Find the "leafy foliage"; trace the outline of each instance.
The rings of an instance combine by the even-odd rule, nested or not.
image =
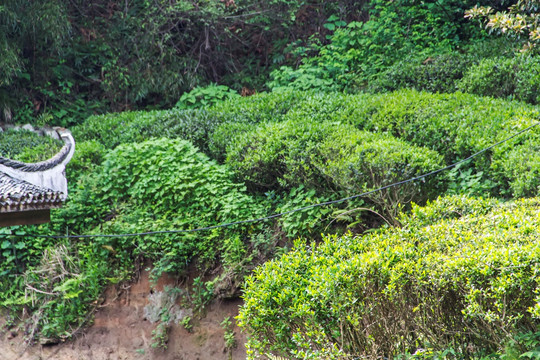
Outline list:
[[[441,165],[441,158],[435,152],[412,146],[391,137],[360,131],[351,126],[330,122],[317,123],[310,121],[285,121],[278,123],[263,124],[253,131],[236,138],[227,151],[227,162],[243,181],[255,189],[290,189],[301,186],[316,190],[321,194],[329,194],[334,192],[343,196],[364,192],[433,170]],[[390,189],[385,192],[365,196],[393,217],[397,215],[399,204],[404,205],[412,199],[419,201],[434,189],[429,181],[427,186],[406,185],[398,189]]]
[[[490,32],[493,31],[507,35],[516,39],[524,38],[528,40],[523,49],[524,51],[535,50],[537,44],[540,39],[540,31],[538,28],[539,12],[538,14],[539,7],[537,1],[525,0],[519,0],[513,3],[504,11],[498,11],[490,6],[480,6],[476,5],[466,12],[466,17],[473,19],[481,19],[480,21],[487,19],[486,28],[490,29]]]
[[[534,123],[538,111],[533,107],[513,102],[479,97],[460,93],[448,94],[435,94],[406,90],[385,94],[328,94],[286,90],[273,93],[263,93],[248,97],[237,98],[218,103],[208,109],[131,112],[92,117],[84,124],[73,129],[76,139],[94,139],[110,150],[120,144],[164,136],[189,140],[219,161],[227,161],[252,188],[271,189],[280,186],[279,181],[293,181],[284,187],[290,189],[305,181],[308,187],[315,186],[320,190],[336,190],[335,186],[328,182],[328,174],[317,169],[317,162],[323,163],[318,156],[331,156],[319,145],[335,141],[334,147],[345,146],[348,150],[355,146],[351,137],[359,132],[346,124],[350,124],[360,130],[386,133],[410,145],[426,147],[443,156],[446,165],[460,160]],[[486,156],[478,157],[460,171],[471,171],[471,177],[481,173],[480,183],[489,184],[483,180],[491,179],[496,185],[475,189],[476,193],[487,192],[507,196],[514,192],[516,196],[533,195],[538,184],[533,168],[518,158],[519,151],[511,152],[514,147],[526,144],[533,149],[537,137],[535,130],[506,145],[490,150]],[[467,179],[456,173],[451,180],[454,188]],[[526,188],[516,184],[524,177],[528,178]],[[295,168],[282,174],[284,165]],[[260,153],[252,152],[251,148],[261,149]]]
[[[479,64],[470,68],[465,75],[463,79],[459,82],[458,87],[461,91],[480,95],[497,97],[520,100],[533,104],[538,104],[540,100],[538,96],[538,92],[540,88],[539,78],[540,70],[540,60],[535,57],[518,56],[513,58],[499,58],[482,60]]]
[[[73,186],[80,177],[95,170],[96,166],[101,164],[104,158],[106,151],[105,147],[102,144],[95,140],[88,140],[90,141],[77,142],[74,155],[66,167],[66,175],[68,179],[68,185]]]
[[[0,304],[12,312],[24,307],[36,314],[26,326],[27,336],[66,339],[91,318],[94,302],[105,285],[126,279],[137,258],[153,261],[155,276],[163,272],[181,273],[194,263],[199,272],[193,283],[193,304],[199,312],[214,296],[234,296],[249,271],[272,256],[282,257],[261,267],[247,282],[246,304],[239,320],[252,332],[250,355],[308,359],[356,356],[464,357],[479,352],[499,351],[506,342],[505,357],[536,357],[538,303],[536,227],[538,199],[499,204],[487,196],[536,196],[540,187],[537,129],[500,146],[440,177],[391,188],[348,203],[316,207],[311,205],[370,190],[425,173],[466,157],[538,121],[538,109],[508,99],[538,104],[538,61],[535,56],[517,57],[507,41],[486,41],[484,33],[463,17],[464,10],[474,6],[473,1],[441,0],[352,1],[246,0],[199,2],[137,0],[123,3],[106,0],[88,2],[6,1],[0,6],[0,66],[0,116],[3,120],[74,125],[77,151],[67,170],[71,197],[66,207],[53,213],[52,225],[0,229],[0,290]],[[183,231],[277,213],[286,213],[274,221],[189,232],[65,241],[11,236],[41,234],[117,234],[175,229]],[[47,146],[8,131],[0,145],[7,155],[34,162]],[[485,197],[481,200],[460,196],[442,198],[424,208],[408,203],[423,203],[442,192]],[[157,345],[166,346],[168,328],[164,318],[153,339]],[[223,324],[229,349],[236,343],[229,318]],[[384,221],[404,228],[371,230]],[[102,112],[143,108],[153,110],[96,115]],[[499,9],[504,3],[487,0],[478,3]],[[402,90],[383,94],[350,94],[366,89],[372,92]],[[372,232],[368,235],[343,234],[348,230]],[[287,254],[291,240],[301,238],[292,252]],[[207,282],[203,277],[218,270],[222,272]],[[455,90],[503,99],[482,98]]]
[[[370,1],[370,19],[364,22],[355,21],[346,23],[329,18],[325,27],[332,31],[327,45],[314,42],[310,45],[311,50],[303,53],[302,62],[298,67],[284,66],[272,73],[272,80],[267,84],[270,89],[289,88],[300,90],[316,89],[326,91],[338,90],[353,91],[364,88],[371,79],[411,53],[421,55],[456,48],[460,42],[480,36],[470,24],[466,25],[463,15],[468,3],[472,6],[474,2],[459,2],[451,0],[418,2],[407,0],[389,2],[381,1]]]
[[[74,232],[96,231],[108,233],[128,233],[171,229],[186,230],[256,217],[263,210],[254,199],[247,195],[243,187],[230,181],[232,174],[224,167],[216,165],[185,140],[156,139],[138,144],[121,145],[106,155],[105,161],[95,174],[83,181],[72,196],[73,200],[61,213],[61,228],[67,227]],[[102,238],[95,241],[98,245],[111,250],[114,256],[120,261],[128,261],[133,250],[159,261],[157,272],[184,269],[187,263],[198,259],[202,269],[209,267],[219,258],[220,250],[224,252],[223,257],[228,256],[226,239],[231,236],[240,236],[240,241],[247,241],[247,232],[254,229],[251,225],[238,226],[227,229],[215,229],[204,233],[192,233],[160,234],[139,239],[121,238]]]
[[[450,93],[455,92],[458,88],[456,82],[461,79],[466,71],[473,63],[473,59],[471,55],[452,52],[433,56],[426,56],[406,59],[398,61],[376,77],[369,85],[370,92],[392,91],[405,88],[427,91],[431,92]]]
[[[196,108],[202,108],[210,106],[222,101],[239,96],[239,94],[225,85],[219,85],[213,84],[205,87],[198,87],[182,95],[179,101],[176,105],[176,107],[181,109]]]
[[[327,351],[338,357],[347,354],[351,356],[390,356],[402,353],[413,353],[419,348],[436,350],[453,349],[458,356],[469,356],[473,353],[500,350],[510,335],[519,333],[522,328],[534,328],[537,320],[538,260],[539,253],[534,220],[538,215],[538,198],[497,205],[493,200],[474,200],[462,197],[440,199],[426,208],[415,207],[403,221],[406,226],[401,230],[384,230],[365,236],[328,236],[321,245],[298,243],[291,252],[262,266],[247,281],[243,306],[237,322],[251,333],[248,349],[250,358],[269,352],[282,356],[301,358],[320,355]]]
[[[74,125],[90,115],[113,111],[146,108],[160,108],[173,106],[183,93],[211,83],[227,84],[239,91],[244,87],[250,91],[262,87],[267,73],[274,67],[286,61],[281,52],[293,42],[306,40],[312,35],[321,38],[325,35],[317,30],[330,15],[338,13],[345,17],[353,18],[361,16],[364,8],[349,0],[334,2],[291,0],[262,1],[251,0],[191,2],[187,1],[137,0],[124,3],[107,0],[88,2],[77,0],[60,3],[54,0],[40,2],[7,0],[0,6],[0,42],[3,54],[0,64],[3,71],[0,75],[0,116],[9,121],[28,121],[40,114],[50,115],[55,125]]]
[[[194,109],[188,110],[172,109],[167,110],[144,112],[126,112],[89,117],[85,123],[73,128],[73,134],[76,139],[83,139],[97,141],[107,149],[113,149],[119,145],[142,141],[154,138],[166,137],[172,139],[177,138],[189,140],[204,151],[208,151],[208,138],[213,129],[223,121],[219,113],[211,113],[204,110]]]

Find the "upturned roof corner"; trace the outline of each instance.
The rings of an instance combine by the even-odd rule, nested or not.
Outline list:
[[[63,140],[64,145],[57,154],[47,160],[35,163],[26,163],[0,157],[0,226],[7,226],[27,224],[37,224],[50,221],[50,209],[60,207],[66,199],[68,194],[67,180],[65,174],[65,168],[75,152],[75,141],[70,131],[64,128],[55,127],[35,130],[43,135]]]

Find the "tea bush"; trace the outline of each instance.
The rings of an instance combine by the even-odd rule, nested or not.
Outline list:
[[[457,91],[457,82],[462,78],[474,61],[474,57],[468,54],[462,54],[458,52],[431,56],[427,55],[419,58],[417,54],[412,58],[410,57],[395,63],[369,83],[369,91],[375,93],[393,91],[404,88],[415,89],[421,91],[427,91],[435,93],[451,93]]]
[[[73,130],[76,139],[97,140],[109,149],[121,143],[136,142],[151,138],[164,136],[190,140],[204,152],[220,162],[226,161],[228,150],[239,139],[247,143],[251,134],[275,127],[272,131],[277,132],[281,122],[300,123],[312,122],[314,127],[320,127],[322,122],[350,124],[361,130],[386,133],[415,146],[426,147],[442,155],[446,164],[458,161],[532,124],[538,117],[538,110],[534,107],[516,102],[476,96],[457,92],[452,94],[433,94],[411,90],[404,90],[383,94],[366,94],[320,93],[286,90],[273,93],[265,93],[223,101],[205,110],[174,110],[147,112],[134,112],[91,117],[86,123]],[[507,196],[514,192],[517,196],[534,194],[537,185],[533,171],[528,167],[522,168],[517,158],[509,156],[513,148],[537,138],[538,130],[534,130],[505,145],[490,150],[486,155],[477,157],[450,178],[455,193],[465,184],[472,193],[489,193]],[[526,189],[515,183],[524,171],[529,173],[530,183]],[[256,175],[276,179],[273,173],[282,170],[266,168],[267,172]],[[299,157],[310,158],[311,154],[299,154]],[[264,138],[265,134],[258,134],[256,138]],[[314,137],[319,141],[322,133]],[[491,178],[496,184],[489,184]]]
[[[416,52],[394,63],[384,71],[374,76],[369,83],[367,88],[370,93],[394,91],[405,88],[436,93],[451,93],[457,90],[464,75],[469,73],[469,69],[485,59],[499,58],[501,61],[506,58],[512,58],[517,50],[516,44],[504,38],[495,39],[476,41],[469,44],[463,44],[456,50],[445,52],[430,51]],[[479,92],[478,95],[492,95]]]
[[[525,144],[516,146],[508,151],[497,151],[500,155],[494,161],[493,167],[498,170],[498,182],[506,181],[510,182],[510,190],[512,195],[517,197],[528,196],[537,196],[540,192],[540,183],[539,179],[540,173],[540,160],[538,140],[534,141],[527,141]]]
[[[446,165],[465,158],[535,123],[539,118],[538,111],[535,107],[516,102],[486,98],[461,93],[447,94],[433,94],[408,90],[401,90],[393,93],[374,95],[339,95],[309,94],[286,114],[285,118],[309,118],[313,121],[339,121],[352,124],[360,129],[378,132],[384,132],[417,146],[424,146],[433,150],[444,156]],[[460,173],[453,181],[464,184],[481,173],[479,187],[472,192],[482,192],[508,196],[513,192],[516,196],[535,195],[534,190],[538,184],[531,168],[522,166],[522,161],[515,157],[509,157],[513,149],[525,143],[532,147],[538,140],[539,129],[534,129],[511,141],[501,145],[474,159],[463,168],[459,169]],[[525,172],[532,182],[525,191],[519,190],[522,186],[514,184]],[[488,179],[495,180],[495,187],[487,184]]]
[[[298,242],[292,251],[260,267],[247,279],[243,305],[237,321],[249,333],[248,358],[267,353],[294,358],[330,358],[329,352],[337,358],[352,357],[389,357],[406,353],[412,354],[421,349],[425,351],[440,351],[451,348],[460,357],[469,357],[474,354],[501,351],[509,338],[525,329],[534,330],[538,324],[540,280],[539,273],[540,247],[537,240],[540,200],[536,198],[498,204],[491,200],[452,197],[441,199],[425,208],[414,207],[410,215],[402,219],[403,229],[385,229],[363,236],[327,236],[321,244]]]
[[[461,91],[486,96],[490,96],[510,99],[514,99],[534,104],[540,103],[540,98],[538,94],[540,89],[540,60],[536,57],[523,55],[510,58],[501,57],[492,59],[484,59],[468,70],[462,80],[459,82],[458,87]]]
[[[287,190],[301,186],[315,190],[321,195],[335,193],[345,196],[364,192],[431,171],[442,166],[442,159],[436,152],[423,148],[412,146],[390,136],[360,131],[349,125],[331,122],[294,121],[288,120],[278,123],[262,124],[254,130],[238,136],[227,149],[227,163],[251,189],[262,191],[283,189]],[[428,197],[435,189],[433,178],[426,183],[418,184],[413,183],[365,196],[373,203],[393,217],[397,214],[397,208],[413,199],[421,201]]]
[[[163,137],[184,139],[192,142],[206,152],[208,148],[208,135],[221,120],[219,114],[209,113],[204,110],[191,110],[171,109],[171,110],[128,112],[109,114],[89,117],[83,124],[72,128],[73,136],[77,139],[88,141],[95,140],[101,143],[108,149],[112,149],[121,144],[139,142],[153,138],[159,138]]]
[[[209,110],[227,118],[229,122],[238,122],[237,119],[241,119],[241,122],[254,123],[278,121],[293,107],[304,98],[306,93],[289,89],[285,89],[267,93],[262,93],[247,97],[243,97],[217,103]]]

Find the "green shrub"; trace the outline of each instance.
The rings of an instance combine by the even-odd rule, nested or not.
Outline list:
[[[61,211],[59,228],[81,233],[128,233],[174,229],[185,230],[252,218],[262,215],[264,209],[252,198],[246,194],[243,186],[232,182],[232,173],[224,167],[214,163],[185,140],[173,139],[156,139],[136,144],[125,144],[108,153],[101,167],[84,179],[72,193],[72,201]],[[149,258],[159,260],[157,272],[183,269],[187,263],[198,260],[202,268],[210,267],[219,259],[220,251],[227,251],[225,238],[238,236],[241,241],[248,241],[247,233],[256,229],[261,224],[253,225],[246,224],[200,233],[159,234],[142,238],[100,238],[95,240],[96,244],[114,250],[110,255],[122,263],[132,258],[132,251],[142,252]]]
[[[511,195],[515,197],[532,196],[537,196],[540,192],[540,145],[537,141],[528,141],[523,145],[519,145],[505,152],[499,151],[500,155],[494,161],[492,166],[499,182],[507,181],[510,185]]]
[[[517,70],[515,59],[501,58],[496,59],[486,59],[480,62],[477,66],[473,66],[462,80],[459,85],[460,90],[470,93],[480,95],[507,98],[512,98],[514,93],[516,84],[515,77]]]
[[[442,166],[441,157],[436,153],[425,148],[414,147],[390,136],[360,131],[349,125],[331,122],[318,123],[304,120],[262,124],[253,131],[240,135],[227,149],[227,163],[250,188],[261,191],[281,189],[286,190],[302,186],[308,189],[315,189],[319,195],[335,193],[342,195],[351,195],[367,191],[431,171]],[[414,199],[421,201],[429,196],[434,189],[434,180],[429,178],[427,183],[413,183],[368,195],[366,198],[393,217],[399,207]]]
[[[320,190],[330,190],[333,184],[329,184],[318,169],[314,161],[322,161],[314,151],[334,129],[335,124],[327,123],[316,123],[308,121],[295,122],[287,121],[288,122],[270,123],[262,124],[251,131],[240,135],[227,147],[227,163],[250,188],[264,191],[283,188],[288,189],[302,185]]]
[[[75,152],[71,160],[66,167],[66,174],[70,185],[74,184],[80,176],[93,170],[96,166],[101,164],[104,158],[106,151],[105,147],[101,143],[96,140],[90,140],[86,141],[78,142],[76,144]]]
[[[415,57],[410,57],[395,63],[369,83],[369,90],[372,92],[392,91],[404,88],[415,89],[421,91],[448,93],[457,91],[457,83],[463,76],[467,70],[473,63],[473,57],[468,54],[463,54],[456,52],[451,53],[431,56],[426,55],[420,58],[415,53]]]
[[[430,94],[407,90],[402,90],[392,93],[360,98],[361,100],[354,111],[343,110],[343,121],[347,121],[362,129],[381,132],[388,132],[396,137],[418,146],[425,146],[443,155],[447,164],[463,159],[533,124],[538,117],[538,112],[534,107],[514,102],[484,98],[466,94]],[[504,171],[508,173],[508,164],[505,171],[492,165],[492,161],[507,157],[506,153],[512,148],[525,142],[530,138],[536,139],[539,130],[535,129],[507,143],[503,144],[472,160],[469,166],[477,173],[482,172],[483,179],[497,179],[497,186],[494,190],[504,195],[513,179],[502,173]],[[335,116],[340,116],[339,111]]]
[[[327,229],[330,222],[329,218],[332,216],[332,212],[335,208],[331,206],[322,206],[313,207],[299,211],[293,211],[308,206],[325,202],[330,200],[330,198],[318,196],[314,189],[306,190],[302,185],[291,190],[277,206],[276,213],[286,213],[279,220],[281,227],[289,239],[294,239],[301,237],[317,238]]]
[[[504,38],[487,40],[483,39],[467,44],[460,44],[459,49],[448,52],[439,52],[429,51],[415,52],[396,62],[380,73],[375,75],[368,85],[368,90],[373,93],[392,91],[406,88],[435,93],[451,93],[457,90],[461,80],[471,67],[475,66],[484,59],[497,57],[501,59],[515,56],[513,44]]]
[[[506,58],[484,59],[478,65],[471,67],[459,83],[458,88],[462,91],[484,96],[489,96],[512,99],[523,101],[533,104],[538,104],[540,101],[539,90],[540,92],[540,61],[537,57],[529,56],[518,56],[511,58]]]
[[[182,109],[191,109],[208,107],[222,101],[240,96],[237,92],[224,85],[211,84],[205,87],[197,87],[189,92],[183,94],[176,105],[177,108]]]
[[[414,146],[390,136],[357,131],[353,131],[346,127],[338,129],[323,142],[317,155],[322,158],[319,166],[326,177],[332,180],[336,187],[347,194],[356,194],[366,192],[421,175],[442,167],[442,157],[434,151],[422,147]],[[395,219],[402,207],[407,205],[411,201],[422,202],[432,197],[439,191],[444,191],[445,187],[444,178],[432,177],[420,181],[407,183],[369,194],[364,198],[368,199],[386,214]]]
[[[190,110],[170,109],[172,110],[130,112],[116,113],[90,117],[81,125],[75,127],[72,132],[76,140],[97,140],[108,149],[112,149],[121,144],[144,141],[153,138],[167,137],[172,138],[179,138],[191,141],[203,151],[207,151],[208,137],[214,127],[222,121],[218,114],[210,113],[203,110]]]
[[[540,200],[532,199],[497,205],[491,200],[474,200],[456,197],[439,200],[425,209],[415,207],[401,229],[387,229],[363,236],[327,236],[320,245],[297,243],[292,251],[260,267],[247,279],[243,304],[237,322],[249,333],[248,358],[255,358],[260,354],[272,353],[276,355],[297,358],[315,358],[326,351],[336,357],[391,357],[399,354],[454,349],[457,357],[470,357],[474,354],[501,351],[509,337],[526,329],[534,329],[538,323],[538,295],[540,287],[539,269],[540,247],[537,240]]]
[[[299,55],[301,62],[297,67],[283,66],[271,73],[272,79],[266,84],[272,90],[286,88],[299,90],[342,91],[354,92],[365,87],[379,74],[393,66],[397,69],[396,62],[401,61],[412,53],[437,53],[443,51],[454,51],[457,47],[466,43],[465,39],[480,37],[481,30],[464,19],[463,12],[473,6],[474,2],[449,0],[436,2],[430,1],[419,3],[411,0],[387,1],[369,1],[369,20],[364,22],[354,21],[347,24],[330,17],[324,27],[332,32],[327,36],[328,42],[324,44],[314,41],[309,43]],[[435,86],[452,87],[450,79],[444,79],[444,73],[456,78],[460,78],[460,70],[452,67],[456,63],[442,66],[447,71],[437,70],[440,74]],[[465,68],[461,64],[461,71]]]
[[[278,70],[274,70],[271,74],[272,80],[266,84],[273,91],[282,91],[292,89],[303,91],[313,90],[327,92],[340,91],[339,87],[334,84],[334,80],[330,76],[333,74],[329,74],[325,69],[315,66],[303,66],[298,69],[294,69],[288,66],[283,66]]]
[[[227,154],[227,147],[231,146],[231,141],[235,138],[252,131],[257,125],[250,122],[245,122],[245,119],[237,119],[237,121],[230,121],[217,126],[215,130],[210,137],[209,142],[209,150],[212,157],[221,163],[225,161]]]
[[[305,93],[296,91],[289,89],[284,89],[268,93],[262,93],[247,97],[236,98],[231,100],[218,103],[209,109],[212,113],[217,113],[229,121],[227,122],[239,122],[254,123],[278,121],[296,104],[305,97]]]
[[[275,121],[281,118],[288,110],[302,95],[291,91],[286,91],[270,94],[264,94],[247,97],[237,97],[216,103],[207,109],[177,109],[143,112],[145,111],[116,113],[89,117],[83,124],[72,128],[73,136],[79,141],[96,140],[102,144],[108,149],[112,149],[121,144],[144,141],[153,138],[167,137],[184,139],[190,141],[205,153],[211,153],[217,158],[224,158],[224,146],[229,140],[229,128],[233,128],[233,133],[237,127],[250,128],[249,124],[253,124],[265,121]],[[215,137],[211,137],[217,128],[221,128]]]
[[[534,107],[515,102],[495,99],[456,92],[452,94],[433,94],[411,90],[402,90],[391,93],[371,95],[367,94],[351,95],[339,93],[287,92],[260,94],[254,97],[220,105],[223,112],[227,106],[229,120],[217,127],[212,134],[210,147],[212,155],[222,162],[228,147],[239,156],[239,141],[246,145],[254,138],[253,148],[257,148],[269,141],[260,129],[272,129],[271,141],[286,137],[278,134],[284,126],[281,122],[307,124],[307,118],[313,125],[304,125],[298,129],[299,137],[303,136],[300,132],[313,133],[318,131],[308,129],[320,127],[320,123],[349,123],[362,130],[390,134],[413,145],[426,147],[444,156],[445,163],[449,164],[465,158],[530,125],[538,118],[538,112]],[[513,148],[529,142],[531,147],[537,140],[539,130],[534,130],[507,143],[500,145],[448,174],[450,190],[455,193],[493,194],[508,196],[513,192],[518,196],[535,194],[531,189],[536,189],[534,171],[527,175],[532,181],[527,190],[517,190],[523,186],[514,185],[515,180],[529,170],[517,157],[510,157]],[[270,174],[269,179],[259,179],[260,184],[275,183],[277,178],[270,173],[284,171],[272,165],[261,173],[254,173],[255,178]],[[301,153],[302,146],[298,145],[298,157],[309,162],[310,153]],[[305,135],[306,140],[313,136],[312,142],[321,142],[322,135]],[[251,171],[257,172],[254,168],[246,172],[246,178],[252,177]],[[255,130],[255,125],[262,122],[267,123]],[[263,155],[247,154],[254,159]],[[330,134],[332,129],[323,130]]]
[[[492,198],[480,198],[463,195],[453,195],[449,196],[440,197],[434,201],[430,201],[424,206],[413,204],[410,212],[406,213],[402,213],[402,217],[400,219],[403,224],[413,224],[417,227],[424,227],[444,221],[449,221],[469,216],[482,216],[486,215],[499,205],[498,201]]]
[[[418,146],[424,146],[443,154],[447,163],[462,159],[490,145],[494,142],[522,127],[521,123],[526,123],[537,116],[537,111],[534,107],[509,101],[490,99],[462,93],[444,94],[433,94],[411,90],[401,90],[391,93],[370,95],[366,94],[353,95],[334,93],[327,94],[304,92],[298,92],[296,100],[283,115],[274,118],[274,122],[286,120],[303,122],[309,119],[313,122],[334,122],[349,123],[362,130],[387,133]],[[489,168],[489,162],[484,158],[475,160],[475,166],[484,171]],[[260,94],[260,98],[272,98],[273,94]]]
[[[312,146],[334,130],[309,130],[321,127],[321,123],[348,123],[361,130],[385,133],[416,146],[426,147],[442,155],[446,164],[458,161],[530,125],[538,117],[538,112],[534,107],[514,102],[459,93],[447,94],[433,94],[411,90],[402,90],[391,93],[372,95],[367,94],[353,95],[333,93],[318,93],[287,90],[274,93],[264,93],[221,102],[206,110],[177,110],[115,114],[90,118],[86,123],[73,130],[78,141],[93,139],[102,143],[107,148],[113,148],[122,142],[137,142],[149,138],[162,136],[189,139],[203,151],[221,162],[227,158],[228,148],[236,154],[230,158],[241,155],[238,141],[248,144],[253,133],[272,128],[273,137],[284,138],[279,132],[282,122],[304,124],[297,129],[299,137],[304,137]],[[505,145],[501,145],[474,159],[456,172],[450,174],[451,191],[457,193],[464,191],[480,194],[488,193],[508,196],[512,191],[516,194],[533,194],[535,174],[526,175],[533,181],[526,191],[518,190],[522,185],[512,185],[523,171],[517,157],[508,157],[513,148],[536,138],[537,129]],[[263,172],[252,176],[259,177],[270,176],[251,182],[249,186],[275,187],[278,178],[273,173],[284,170],[269,167]],[[310,153],[303,153],[305,145],[296,145],[298,161],[310,161]],[[265,134],[254,135],[255,148],[270,141]],[[326,186],[325,175],[321,177],[308,180]],[[250,171],[257,171],[253,167],[245,176],[249,182]],[[297,187],[298,181],[287,188]],[[302,131],[315,135],[301,135]],[[254,158],[261,155],[247,154]],[[286,175],[293,178],[297,175]]]

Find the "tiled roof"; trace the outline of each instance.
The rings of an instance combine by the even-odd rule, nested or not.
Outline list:
[[[65,175],[65,166],[70,160],[75,150],[75,142],[70,132],[62,127],[52,129],[30,130],[36,132],[43,132],[42,136],[47,135],[63,140],[65,145],[56,155],[49,159],[41,162],[29,164],[0,157],[0,226],[8,226],[26,224],[36,224],[49,221],[49,209],[61,207],[67,196],[67,181]],[[24,125],[28,128],[33,129],[30,125]]]
[[[64,195],[62,192],[52,190],[33,185],[24,181],[13,178],[4,173],[0,172],[0,213],[16,212],[34,210],[40,210],[60,207],[62,203]]]

